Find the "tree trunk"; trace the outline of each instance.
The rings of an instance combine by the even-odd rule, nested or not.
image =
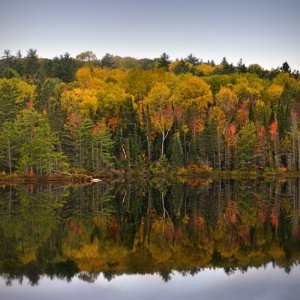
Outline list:
[[[9,140],[8,142],[8,158],[9,170],[9,174],[13,173],[12,172],[12,165],[11,150],[11,144]]]

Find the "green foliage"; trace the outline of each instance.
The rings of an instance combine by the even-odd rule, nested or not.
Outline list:
[[[19,114],[15,124],[17,133],[18,152],[19,156],[18,163],[18,170],[23,173],[33,172],[39,176],[50,175],[57,171],[63,171],[67,168],[66,157],[60,152],[56,150],[58,144],[58,140],[52,131],[47,121],[44,117],[33,110],[25,109]]]
[[[237,147],[236,145],[237,157],[238,161],[237,161],[239,170],[240,169],[251,169],[255,168],[254,153],[255,149],[256,137],[256,129],[255,125],[251,122],[249,122],[240,130],[237,139]]]
[[[182,145],[180,140],[180,136],[179,132],[176,132],[173,136],[171,142],[171,164],[176,167],[182,167],[184,164],[184,155]]]
[[[258,65],[245,66],[241,59],[235,67],[224,58],[220,65],[203,61],[191,55],[184,59],[172,61],[166,53],[154,60],[121,57],[107,54],[99,61],[92,51],[82,52],[75,60],[67,53],[51,60],[38,58],[36,50],[30,49],[24,59],[19,51],[14,57],[9,50],[5,50],[0,65],[0,167],[6,172],[12,172],[17,169],[27,172],[33,170],[41,175],[48,174],[55,166],[45,160],[54,161],[55,154],[62,161],[68,160],[73,168],[96,173],[114,166],[130,170],[152,165],[165,157],[172,166],[180,167],[191,164],[203,165],[220,170],[246,169],[261,170],[273,166],[277,171],[281,169],[295,170],[300,168],[299,133],[299,113],[300,85],[297,74],[291,72],[287,63],[273,71],[264,70]],[[37,119],[31,124],[23,111],[31,111],[31,117]],[[18,131],[23,125],[28,128],[21,135]],[[46,145],[50,150],[39,151]],[[66,157],[59,157],[63,152]]]
[[[279,268],[289,271],[300,259],[298,225],[299,218],[297,209],[293,205],[293,200],[299,193],[299,185],[292,180],[286,182],[274,181],[220,181],[196,183],[195,178],[186,184],[165,184],[161,181],[153,185],[149,181],[101,184],[78,187],[55,188],[43,185],[0,189],[0,274],[10,283],[14,280],[20,281],[26,277],[32,285],[37,284],[42,277],[49,276],[69,281],[75,276],[82,280],[94,282],[100,272],[110,281],[114,275],[142,273],[160,273],[164,280],[169,280],[173,270],[187,274],[194,275],[198,268],[224,268],[225,272],[241,271],[246,273],[248,267],[263,267],[270,263]]]
[[[113,166],[114,161],[113,150],[114,143],[111,137],[111,135],[107,127],[104,122],[99,122],[99,124],[94,127],[92,131],[92,170],[95,172],[100,172],[102,168],[107,168]]]
[[[26,107],[27,103],[33,100],[35,91],[35,87],[32,85],[30,85],[21,80],[16,78],[10,79],[0,79],[0,127],[4,122],[8,122],[16,120],[17,113],[21,110]]]

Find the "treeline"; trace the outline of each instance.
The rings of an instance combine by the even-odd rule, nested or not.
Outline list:
[[[219,64],[216,64],[214,60],[210,60],[206,61],[191,54],[184,58],[172,61],[167,53],[163,53],[160,57],[152,59],[145,58],[139,59],[131,57],[122,57],[108,53],[100,59],[91,51],[86,51],[79,54],[73,59],[68,52],[52,59],[42,58],[38,57],[37,49],[29,49],[24,57],[20,50],[14,54],[6,48],[0,60],[0,77],[10,78],[18,76],[27,79],[44,80],[47,78],[58,78],[64,82],[68,83],[74,81],[76,72],[82,66],[88,64],[94,66],[111,69],[132,70],[155,70],[161,68],[177,74],[190,73],[197,76],[220,75],[238,73],[249,73],[256,74],[261,78],[265,78],[272,79],[281,72],[285,72],[289,73],[295,78],[299,78],[299,70],[292,70],[287,62],[284,62],[281,67],[270,70],[263,69],[259,64],[252,64],[247,67],[240,58],[236,65],[227,61],[225,56]]]
[[[285,63],[275,70],[268,71],[257,65],[246,66],[240,61],[235,67],[224,58],[220,66],[211,61],[205,63],[192,55],[182,60],[170,61],[166,54],[155,60],[139,60],[114,56],[108,54],[99,61],[91,51],[79,54],[75,60],[66,54],[51,60],[38,58],[35,50],[31,49],[23,59],[21,55],[13,56],[7,50],[0,66],[0,168],[7,173],[18,171],[22,173],[44,175],[74,170],[97,174],[105,169],[149,169],[154,172],[160,171],[162,167],[177,169],[184,173],[188,170],[236,170],[269,171],[300,170],[299,102],[300,96],[300,82],[297,71],[291,72],[289,65]]]

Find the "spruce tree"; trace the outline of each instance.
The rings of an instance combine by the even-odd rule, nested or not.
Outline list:
[[[175,132],[173,136],[171,142],[171,165],[173,165],[175,167],[182,167],[184,164],[184,155],[182,146],[180,138],[180,134],[179,132]]]

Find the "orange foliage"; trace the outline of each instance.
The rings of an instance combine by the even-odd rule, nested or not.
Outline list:
[[[27,176],[30,177],[34,177],[35,175],[34,171],[32,169],[28,172]]]
[[[235,225],[237,222],[236,210],[236,206],[235,202],[232,202],[232,201],[228,203],[228,207],[226,209],[226,216],[229,221],[232,225]]]
[[[82,120],[80,116],[75,113],[71,113],[67,119],[68,123],[71,126],[69,127],[71,132],[77,131],[75,130],[79,127]]]
[[[27,110],[28,109],[32,109],[33,107],[33,103],[31,99],[26,105]]]
[[[227,142],[229,146],[234,146],[235,144],[236,125],[233,123],[231,123],[227,129],[225,133],[225,135]]]
[[[120,226],[115,217],[113,217],[110,222],[109,227],[112,233],[114,233],[114,234],[118,232],[120,227]]]
[[[261,126],[258,131],[257,136],[259,140],[265,140],[266,136],[266,131],[264,126]]]
[[[258,221],[261,223],[265,223],[267,217],[265,212],[262,211],[258,213]]]
[[[243,224],[239,226],[239,236],[244,239],[246,239],[248,237],[249,233],[249,229],[247,225],[245,224]]]
[[[212,168],[206,165],[189,164],[187,167],[189,173],[196,173],[207,172],[211,172],[212,170]]]
[[[278,124],[276,119],[271,123],[269,132],[270,132],[271,139],[273,142],[277,140],[278,136]]]
[[[279,219],[278,215],[273,207],[271,210],[270,220],[271,224],[276,228],[274,229],[277,229],[279,224]]]
[[[81,229],[77,223],[74,219],[71,219],[69,225],[72,230],[72,235],[71,233],[72,237],[74,235],[80,235],[82,234],[82,230]]]
[[[118,116],[115,116],[111,117],[108,121],[108,125],[112,133],[114,133],[115,132],[118,125],[120,121],[120,117]]]
[[[247,108],[244,107],[237,110],[237,122],[242,125],[245,125],[247,123],[248,119],[248,117],[249,113]]]

